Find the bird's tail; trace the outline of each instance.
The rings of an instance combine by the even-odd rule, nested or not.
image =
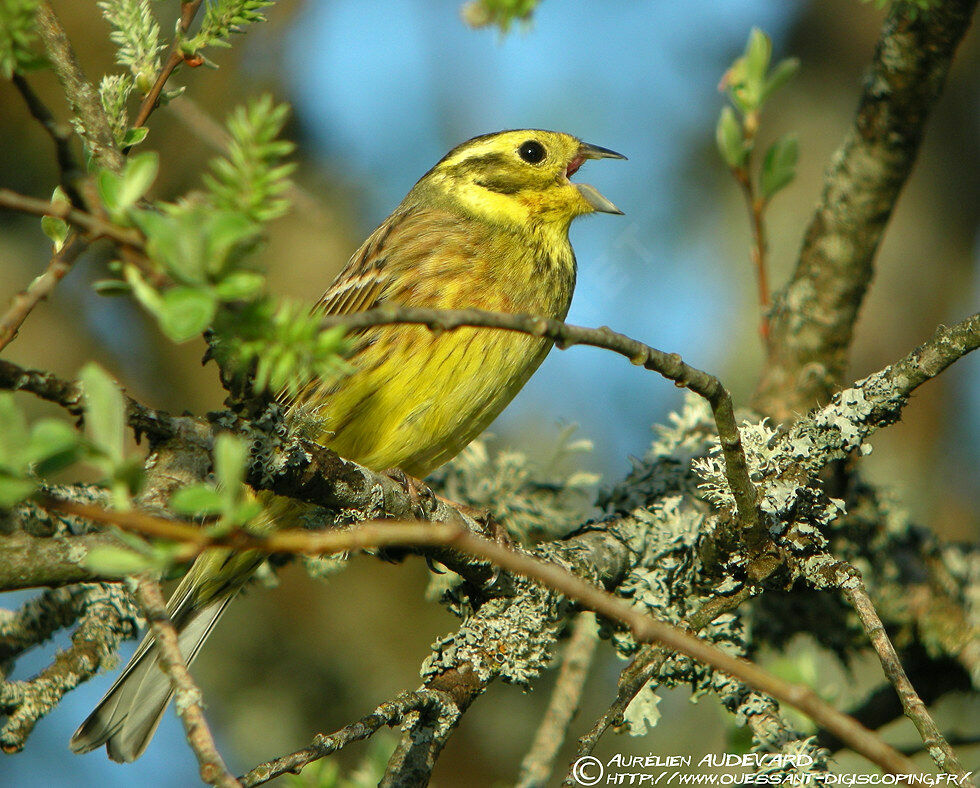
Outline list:
[[[96,708],[75,732],[70,742],[71,749],[77,753],[85,753],[105,744],[110,758],[119,762],[131,762],[142,754],[152,737],[173,694],[170,678],[159,666],[159,654],[151,634],[147,634],[122,673]],[[191,570],[175,592],[168,605],[168,611],[177,633],[181,652],[188,665],[192,662],[224,611],[261,560],[252,556],[250,571],[241,572],[219,590],[202,584],[204,572]],[[202,555],[198,560],[204,565],[213,565],[218,556]]]

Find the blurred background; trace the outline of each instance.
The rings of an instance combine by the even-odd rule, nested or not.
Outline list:
[[[777,0],[586,2],[544,2],[531,25],[504,36],[494,29],[472,30],[460,21],[458,0],[308,1],[283,0],[230,49],[208,53],[221,68],[179,72],[171,84],[186,84],[188,98],[156,112],[145,147],[159,151],[163,165],[154,195],[167,200],[195,186],[214,149],[206,125],[249,97],[265,91],[294,106],[288,136],[299,144],[297,182],[307,195],[274,227],[262,257],[277,293],[311,302],[359,244],[446,150],[473,135],[505,128],[538,127],[562,130],[629,155],[629,161],[587,164],[577,180],[592,182],[627,214],[579,220],[571,231],[581,270],[570,322],[611,326],[719,375],[744,404],[762,364],[745,205],[714,150],[714,125],[720,108],[719,79],[755,25],[772,35],[776,57],[800,56],[801,74],[771,102],[763,119],[762,144],[791,129],[800,136],[799,178],[777,198],[769,214],[771,281],[778,288],[791,269],[828,160],[850,122],[883,13],[855,0],[812,2]],[[420,561],[394,565],[360,558],[328,583],[314,582],[297,569],[286,569],[276,590],[256,588],[232,607],[196,666],[221,749],[235,772],[306,744],[315,732],[337,729],[418,681],[418,667],[434,638],[455,628],[455,618],[422,598],[427,573]],[[858,379],[908,352],[940,323],[957,321],[980,305],[980,48],[975,30],[964,44],[878,259],[878,272],[857,328],[851,371]],[[105,250],[85,256],[4,354],[13,361],[71,376],[91,357],[110,369],[136,396],[157,407],[199,413],[222,406],[214,366],[202,367],[203,342],[172,346],[128,301],[95,296],[89,283],[104,276]],[[583,464],[613,484],[650,443],[650,427],[680,405],[676,388],[606,352],[575,348],[554,353],[492,430],[496,445],[544,457],[569,423],[596,445]],[[866,474],[888,485],[915,519],[950,539],[976,539],[980,444],[980,362],[968,358],[919,391],[901,423],[874,437]],[[79,757],[68,753],[68,736],[112,681],[108,674],[78,689],[38,726],[24,754],[0,758],[0,786],[182,786],[196,783],[196,767],[176,717],[169,712],[147,754],[133,766],[110,764],[102,751]],[[435,772],[435,784],[479,786],[512,782],[548,697],[549,676],[529,694],[497,684],[469,711]],[[726,718],[711,698],[693,707],[684,692],[666,694],[662,724],[646,739],[606,736],[598,753],[704,754],[726,750]],[[0,185],[45,198],[58,181],[52,150],[7,82],[0,85]],[[49,246],[36,221],[0,213],[0,302],[4,303],[45,267]],[[90,79],[113,70],[107,27],[92,2],[55,2]],[[603,648],[571,737],[584,733],[612,696],[620,664]],[[812,665],[811,683],[828,693],[843,680],[842,704],[860,697],[853,678],[845,677],[801,644],[794,666]],[[30,78],[62,118],[66,108],[51,74]],[[14,678],[27,676],[47,663],[61,641],[21,662]],[[372,748],[361,744],[336,758],[348,770]],[[25,396],[21,402],[34,416],[53,412]],[[980,715],[980,709],[950,702],[953,715]],[[172,29],[169,10],[157,4],[164,32]],[[892,740],[911,744],[915,737],[901,727]],[[6,595],[0,605],[14,608],[25,595]],[[867,769],[844,758],[843,770]]]

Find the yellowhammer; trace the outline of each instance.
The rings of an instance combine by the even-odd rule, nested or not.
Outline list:
[[[477,137],[455,148],[422,177],[397,208],[360,247],[316,306],[326,314],[349,314],[390,302],[433,308],[471,308],[565,319],[576,279],[575,257],[568,239],[569,224],[577,216],[594,212],[622,213],[592,186],[568,181],[586,159],[625,157],[607,149],[587,144],[567,134],[538,130],[515,130]],[[357,336],[351,374],[339,381],[310,385],[290,409],[302,409],[304,422],[315,424],[318,440],[341,455],[375,470],[398,468],[420,479],[451,458],[489,425],[520,389],[550,351],[551,341],[513,332],[469,327],[437,334],[419,326],[393,325],[368,329]],[[72,750],[84,753],[105,743],[112,760],[132,761],[144,751],[172,695],[169,678],[159,669],[152,640],[147,637],[110,691],[71,739]],[[210,550],[197,560],[167,605],[186,660],[192,662],[226,606],[263,560],[255,554]],[[295,518],[296,506],[270,495],[264,518],[268,527],[282,527]]]

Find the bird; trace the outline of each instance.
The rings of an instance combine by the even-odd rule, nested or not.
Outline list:
[[[477,136],[452,149],[414,185],[403,200],[355,252],[313,309],[325,315],[345,315],[389,304],[442,309],[478,308],[497,312],[529,314],[565,320],[576,282],[576,260],[568,235],[573,218],[594,213],[623,214],[592,185],[569,181],[586,160],[627,157],[561,132],[522,128]],[[553,344],[550,340],[516,332],[470,327],[435,333],[423,326],[398,324],[363,329],[351,338],[350,373],[344,377],[312,381],[287,403],[286,418],[301,419],[318,443],[374,471],[398,470],[420,480],[453,457],[493,421],[541,364]],[[72,737],[70,747],[78,754],[105,745],[110,759],[128,763],[143,754],[172,696],[170,680],[160,668],[152,637],[147,635],[113,686]],[[185,661],[191,663],[226,608],[264,559],[258,553],[213,549],[201,554],[167,603]],[[297,503],[266,494],[263,517],[269,529],[297,521]]]

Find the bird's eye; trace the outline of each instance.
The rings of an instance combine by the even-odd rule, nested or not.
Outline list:
[[[545,158],[546,152],[543,146],[538,142],[534,140],[528,140],[520,145],[518,152],[520,157],[526,162],[533,164],[538,164]]]

